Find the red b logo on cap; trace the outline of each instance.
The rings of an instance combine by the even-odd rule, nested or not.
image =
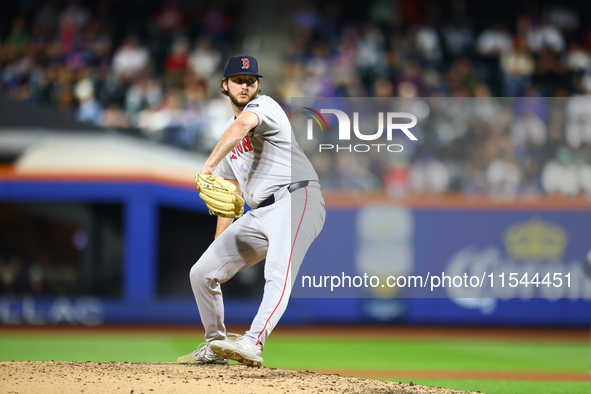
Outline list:
[[[249,69],[250,67],[250,62],[248,58],[243,58],[241,59],[242,63],[242,69]]]

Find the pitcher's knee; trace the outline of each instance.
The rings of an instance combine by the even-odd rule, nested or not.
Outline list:
[[[211,283],[214,275],[214,271],[208,269],[207,265],[199,261],[197,261],[190,270],[189,275],[190,280],[191,284],[206,284]]]

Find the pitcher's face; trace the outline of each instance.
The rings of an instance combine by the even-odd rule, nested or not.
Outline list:
[[[229,97],[236,107],[240,108],[244,108],[248,102],[252,101],[259,94],[260,81],[256,76],[250,75],[235,75],[228,78],[226,89]]]

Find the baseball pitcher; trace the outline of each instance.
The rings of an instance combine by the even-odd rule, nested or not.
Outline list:
[[[205,341],[194,351],[177,359],[177,363],[226,364],[230,358],[251,367],[259,367],[263,364],[262,352],[266,340],[286,309],[293,283],[306,252],[323,227],[326,213],[317,174],[295,139],[288,117],[278,103],[268,96],[260,94],[260,77],[257,60],[253,56],[241,55],[231,57],[226,64],[220,87],[223,94],[228,96],[234,115],[227,123],[226,129],[196,178],[197,187],[210,212],[218,215],[215,239],[190,271],[190,281],[205,331]],[[228,334],[224,324],[224,307],[220,285],[230,279],[238,272],[254,265],[266,258],[264,270],[265,282],[263,298],[249,330],[243,335]],[[244,214],[243,206],[245,201],[252,209]]]

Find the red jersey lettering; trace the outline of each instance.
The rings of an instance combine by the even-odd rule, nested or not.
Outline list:
[[[253,151],[252,141],[251,141],[249,136],[247,135],[232,149],[230,159],[234,160],[235,159],[242,154],[248,152]]]
[[[253,150],[252,143],[248,135],[244,137],[242,141],[242,146],[243,146],[245,151],[251,151]]]

